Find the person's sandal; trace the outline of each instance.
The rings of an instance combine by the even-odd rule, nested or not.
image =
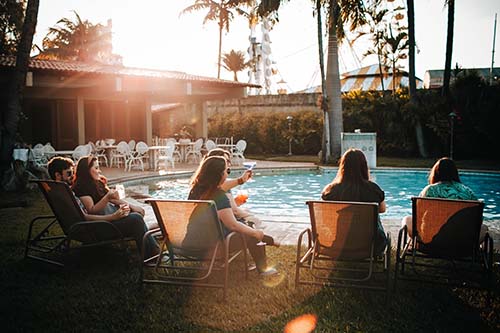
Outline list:
[[[272,276],[279,274],[278,270],[272,267],[260,272],[259,271],[259,275],[263,277]]]

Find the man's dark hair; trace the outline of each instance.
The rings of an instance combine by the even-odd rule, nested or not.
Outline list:
[[[62,175],[63,170],[65,170],[73,166],[74,166],[74,162],[71,159],[63,157],[57,156],[51,159],[48,163],[48,172],[50,176],[54,181],[55,179],[55,173],[58,172]]]

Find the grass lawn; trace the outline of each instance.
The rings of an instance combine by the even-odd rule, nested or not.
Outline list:
[[[62,269],[23,259],[23,249],[29,221],[32,217],[50,212],[38,191],[22,194],[28,201],[28,207],[1,209],[0,236],[0,310],[3,320],[2,328],[3,332],[18,331],[78,331],[179,332],[234,331],[281,332],[290,320],[304,314],[311,314],[317,317],[316,332],[498,332],[500,328],[500,267],[495,267],[496,288],[491,302],[487,304],[485,291],[467,291],[446,287],[402,282],[389,303],[385,303],[383,294],[378,292],[311,287],[293,288],[295,248],[290,246],[268,249],[269,257],[283,274],[279,278],[263,280],[254,272],[245,280],[238,264],[233,266],[227,304],[221,302],[222,290],[170,286],[146,286],[141,288],[138,282],[138,261],[132,248],[128,251],[111,247],[79,252],[72,256],[74,264]],[[8,195],[2,192],[0,200]],[[7,194],[12,198],[16,194]]]

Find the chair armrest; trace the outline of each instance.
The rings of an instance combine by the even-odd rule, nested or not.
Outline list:
[[[306,258],[310,256],[313,252],[312,241],[312,232],[310,228],[307,228],[302,231],[299,235],[297,245],[297,261],[300,261],[302,264],[306,259]],[[308,245],[307,244],[307,249],[304,255],[302,256],[301,257],[302,247],[302,242],[304,235],[307,235]]]

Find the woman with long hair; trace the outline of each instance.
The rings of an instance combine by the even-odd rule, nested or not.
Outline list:
[[[472,190],[461,182],[457,167],[453,160],[447,157],[443,157],[436,161],[430,171],[428,179],[429,184],[423,189],[419,195],[421,197],[442,198],[460,200],[478,200],[476,196]],[[406,225],[409,235],[412,236],[412,216],[405,216],[402,221],[402,226]],[[480,241],[484,240],[485,235],[488,230],[487,226],[481,224],[480,237]]]
[[[228,167],[226,159],[221,156],[212,156],[203,160],[194,175],[191,181],[191,188],[189,194],[188,199],[193,200],[212,200],[216,203],[218,217],[222,224],[223,231],[226,236],[233,231],[240,233],[246,238],[248,248],[255,262],[257,269],[261,275],[271,275],[277,273],[276,269],[267,266],[267,260],[264,246],[257,245],[258,241],[263,241],[268,245],[278,245],[271,236],[264,235],[263,230],[254,229],[243,223],[237,221],[233,212],[228,198],[225,191],[221,187],[227,179],[228,173]]]
[[[344,153],[340,160],[337,174],[333,181],[326,186],[322,192],[322,199],[332,201],[376,202],[379,206],[379,212],[383,214],[386,210],[385,193],[376,183],[370,181],[368,165],[364,154],[361,150],[351,148]],[[386,247],[387,239],[382,225],[379,219],[377,226],[377,233],[375,241],[375,254],[381,254]]]
[[[121,219],[111,221],[122,233],[125,236],[134,237],[139,250],[142,246],[144,234],[149,230],[144,220],[145,210],[141,207],[130,204],[125,201],[120,199],[117,191],[113,189],[108,188],[106,178],[101,174],[96,156],[84,156],[79,159],[72,188],[75,194],[79,198],[88,214],[92,214],[106,216],[120,212],[122,217]],[[158,244],[151,235],[145,242],[145,254],[146,258],[153,256],[159,252]]]
[[[101,173],[97,158],[91,155],[89,156],[83,156],[78,162],[74,182],[72,188],[76,196],[78,196],[86,208],[89,213],[102,215],[110,213],[110,203],[116,206],[123,205],[128,205],[131,211],[141,214],[143,217],[145,214],[144,209],[138,206],[129,204],[123,200],[120,199],[117,191],[108,187],[107,184],[107,180]]]

